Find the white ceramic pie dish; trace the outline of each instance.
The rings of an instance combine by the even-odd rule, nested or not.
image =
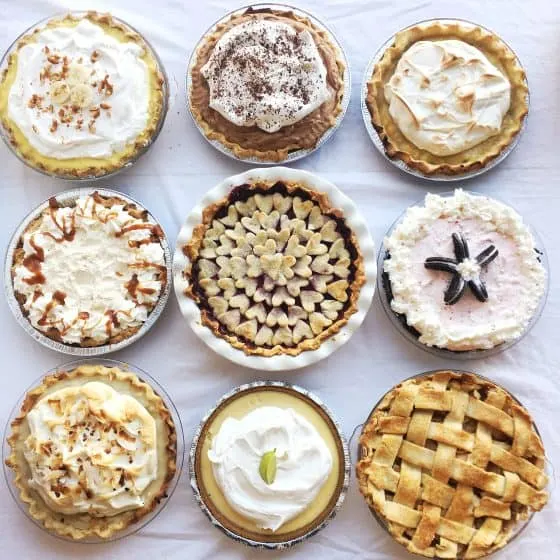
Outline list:
[[[495,158],[482,168],[455,175],[434,174],[430,175],[424,174],[408,165],[399,158],[392,158],[387,155],[384,144],[373,124],[370,112],[367,105],[368,85],[373,73],[374,68],[381,59],[386,51],[394,42],[396,34],[385,41],[372,57],[367,66],[362,81],[360,95],[360,101],[361,111],[365,127],[372,142],[381,155],[395,167],[411,175],[428,181],[445,182],[459,181],[476,177],[492,169],[501,163],[513,151],[525,129],[528,116],[524,117],[521,129],[510,144]],[[496,33],[481,25],[458,18],[432,18],[434,19],[423,20],[401,29],[399,32],[424,24],[428,24],[433,22],[456,23],[466,26],[479,27],[499,37]],[[527,107],[529,108],[530,98],[528,93],[527,98]],[[515,55],[513,49],[500,38]],[[527,85],[527,77],[524,81]],[[522,67],[518,58],[518,63]]]
[[[296,161],[305,157],[317,150],[330,139],[341,124],[343,120],[350,102],[351,94],[351,73],[348,59],[341,45],[331,30],[311,14],[299,8],[284,4],[266,3],[256,3],[247,5],[230,12],[212,25],[203,35],[195,47],[189,60],[186,78],[187,106],[194,123],[201,134],[212,146],[222,153],[233,159],[247,163],[272,166]],[[192,81],[191,72],[196,62],[197,51],[208,34],[214,31],[217,26],[229,20],[232,16],[241,14],[250,8],[259,9],[272,9],[292,12],[308,19],[317,27],[327,33],[333,46],[337,48],[339,57],[345,65],[344,82],[344,89],[342,101],[342,111],[338,116],[334,125],[327,130],[312,149],[302,149],[290,152],[287,158],[281,162],[264,160],[256,157],[243,158],[234,154],[234,152],[217,140],[211,140],[206,137],[204,131],[193,114],[191,108],[191,93]]]
[[[170,291],[172,263],[171,254],[167,237],[164,233],[161,243],[164,253],[165,263],[167,271],[167,282],[159,297],[157,304],[149,314],[147,319],[135,334],[115,344],[107,344],[91,347],[84,347],[62,343],[51,339],[34,327],[24,314],[14,292],[11,272],[14,255],[22,236],[28,227],[49,205],[50,198],[44,201],[27,215],[14,232],[9,243],[5,258],[4,273],[4,288],[8,304],[18,323],[33,339],[50,349],[75,356],[90,357],[115,352],[132,344],[142,337],[153,325],[161,314],[167,302]],[[96,192],[107,197],[116,196],[141,208],[146,209],[144,205],[129,196],[118,191],[106,188],[82,187],[62,192],[53,196],[60,202],[70,202],[82,196]],[[148,211],[149,218],[152,222],[162,225],[159,221]]]
[[[327,357],[345,343],[362,323],[371,304],[374,293],[377,273],[374,244],[365,221],[352,201],[330,182],[308,172],[284,167],[258,168],[227,178],[207,193],[200,203],[190,213],[178,236],[173,261],[173,272],[175,291],[181,311],[196,335],[208,346],[217,353],[231,361],[249,368],[272,371],[294,370],[317,362]],[[225,340],[215,335],[211,329],[202,324],[200,310],[195,301],[184,294],[188,284],[182,273],[190,262],[181,249],[191,239],[194,228],[201,223],[204,208],[224,198],[233,187],[258,179],[272,181],[299,181],[313,189],[327,194],[333,207],[341,209],[347,223],[356,235],[363,258],[366,280],[361,289],[357,304],[357,310],[339,332],[325,341],[315,350],[303,352],[296,357],[282,354],[270,357],[245,354],[242,350],[236,349]]]
[[[168,504],[181,476],[185,452],[184,435],[180,416],[173,402],[163,387],[150,375],[136,366],[120,361],[100,358],[76,360],[59,365],[42,375],[31,384],[16,402],[7,421],[3,435],[2,458],[5,480],[10,493],[18,507],[26,517],[38,527],[50,535],[59,539],[74,543],[94,544],[105,543],[119,540],[137,532],[158,516]],[[151,512],[117,533],[108,539],[90,537],[79,541],[51,532],[38,520],[29,513],[28,505],[21,500],[19,491],[14,484],[16,474],[5,462],[11,452],[7,439],[11,431],[11,423],[19,414],[23,403],[28,392],[39,385],[46,376],[54,374],[60,371],[67,371],[85,365],[99,365],[109,368],[116,367],[122,370],[131,372],[144,382],[151,386],[164,403],[171,415],[174,424],[176,436],[176,471],[168,486],[165,497]]]

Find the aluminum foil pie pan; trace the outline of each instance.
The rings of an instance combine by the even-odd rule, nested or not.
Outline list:
[[[387,257],[383,242],[381,243],[377,259],[379,272],[377,280],[380,299],[384,310],[391,323],[403,337],[417,347],[438,357],[455,360],[470,360],[487,358],[511,348],[525,337],[538,321],[544,309],[548,295],[550,282],[550,270],[546,250],[542,241],[536,230],[524,220],[524,223],[531,233],[535,243],[535,250],[538,255],[538,259],[545,269],[546,276],[544,293],[535,312],[521,336],[513,340],[499,344],[488,349],[457,351],[426,345],[418,341],[419,334],[411,327],[407,325],[405,317],[393,311],[390,296],[387,288],[389,279],[384,270],[384,262]],[[395,221],[386,233],[385,238],[390,236],[399,223],[403,220],[408,210],[408,207]],[[454,190],[437,194],[441,197],[448,198],[454,196]],[[419,207],[425,205],[423,197],[410,207]],[[464,191],[472,195],[485,196],[487,195],[473,191]],[[512,206],[496,197],[492,198],[512,208]]]
[[[217,403],[204,417],[197,429],[191,444],[189,456],[189,478],[196,502],[213,525],[234,540],[255,548],[274,550],[284,550],[305,541],[323,529],[337,514],[340,510],[348,491],[350,476],[351,463],[347,441],[339,424],[328,407],[323,403],[321,399],[309,391],[299,386],[277,381],[257,381],[236,387],[221,397]],[[199,484],[197,470],[197,462],[203,442],[201,438],[206,425],[220,412],[223,407],[240,396],[255,391],[270,390],[274,389],[294,394],[317,410],[336,432],[336,438],[340,445],[339,454],[341,466],[339,480],[337,488],[338,496],[332,504],[328,513],[319,524],[305,533],[296,537],[289,538],[289,532],[284,539],[257,540],[233,531],[221,522],[205,499],[205,493]]]
[[[355,204],[333,184],[317,176],[305,171],[283,167],[253,169],[241,174],[229,177],[208,192],[202,200],[188,216],[177,238],[173,262],[174,288],[181,311],[195,334],[208,346],[217,353],[231,361],[249,368],[272,371],[294,370],[317,362],[327,357],[349,340],[352,335],[362,323],[371,304],[374,295],[377,272],[374,243],[365,220],[359,212]],[[181,248],[190,241],[194,228],[202,222],[202,213],[205,208],[227,196],[232,188],[256,180],[301,182],[313,189],[327,194],[333,206],[342,210],[345,220],[356,235],[363,258],[366,281],[361,289],[357,304],[357,310],[339,332],[326,340],[315,350],[303,351],[297,357],[283,354],[272,356],[247,355],[241,350],[234,348],[225,340],[215,335],[210,328],[202,324],[200,310],[194,300],[184,294],[188,284],[182,273],[190,262]]]
[[[430,175],[422,173],[418,170],[409,166],[399,158],[392,158],[387,155],[383,141],[373,125],[370,112],[367,106],[368,84],[372,76],[375,67],[386,51],[395,42],[395,35],[392,35],[378,50],[367,65],[362,82],[360,95],[361,111],[366,129],[374,145],[384,158],[397,168],[411,175],[428,181],[445,182],[461,181],[479,176],[494,168],[507,158],[518,143],[521,136],[525,130],[528,116],[524,117],[521,129],[510,144],[495,158],[482,168],[455,175],[435,174]],[[420,21],[404,28],[400,32],[405,31],[413,27],[434,22],[453,23],[458,23],[463,25],[479,27],[499,37],[514,54],[513,49],[495,33],[487,28],[469,21],[457,18],[435,18]],[[526,102],[529,110],[530,95],[528,91]],[[516,57],[521,68],[523,68],[518,58]],[[528,86],[526,77],[524,83]]]
[[[165,390],[151,375],[134,365],[120,361],[100,358],[76,360],[62,364],[48,371],[33,382],[20,397],[12,410],[5,426],[2,449],[2,460],[6,484],[14,501],[25,516],[38,527],[50,535],[64,541],[87,544],[104,543],[116,541],[136,533],[148,524],[160,514],[169,502],[176,488],[181,476],[184,460],[185,446],[183,429],[179,413],[173,402]],[[15,485],[15,472],[4,463],[12,451],[7,441],[11,431],[11,423],[18,415],[28,392],[39,385],[45,377],[61,371],[68,371],[84,365],[98,365],[110,368],[115,367],[135,374],[139,379],[152,387],[154,391],[163,401],[173,420],[177,439],[176,444],[176,471],[168,486],[165,497],[151,512],[107,539],[92,537],[80,540],[76,540],[51,532],[39,521],[29,513],[28,505],[21,500],[19,491]]]
[[[109,15],[118,23],[141,37],[156,62],[158,70],[163,77],[163,106],[157,126],[152,136],[143,148],[122,166],[108,173],[99,176],[93,175],[79,177],[53,173],[35,166],[20,155],[11,142],[8,133],[0,122],[0,135],[11,152],[24,164],[35,171],[47,176],[70,181],[95,181],[99,179],[106,179],[115,175],[126,169],[131,168],[151,147],[158,137],[163,127],[168,110],[169,102],[169,84],[168,77],[163,64],[157,53],[146,37],[129,24],[111,14]],[[45,26],[48,22],[62,19],[69,15],[77,17],[84,17],[89,11],[76,11],[70,10],[65,12],[56,14],[43,19],[34,24],[20,34],[10,46],[3,56],[0,62],[0,77],[7,66],[10,55],[17,50],[18,44],[23,37]]]
[[[280,165],[293,162],[303,158],[316,151],[328,141],[340,126],[346,113],[351,97],[351,73],[348,58],[344,50],[331,29],[311,14],[299,8],[285,4],[265,3],[258,3],[244,6],[229,13],[214,23],[203,35],[192,52],[188,65],[186,79],[187,107],[195,125],[204,138],[215,148],[222,153],[233,159],[247,163],[262,165]],[[191,108],[192,69],[196,63],[197,52],[208,34],[214,31],[217,26],[229,20],[232,16],[241,14],[250,8],[259,9],[273,9],[291,12],[306,18],[323,31],[327,32],[332,44],[338,51],[338,56],[345,66],[344,79],[344,89],[342,101],[342,109],[335,122],[323,135],[312,149],[302,149],[290,152],[287,158],[281,161],[264,160],[256,157],[240,157],[219,141],[209,139],[193,114]]]
[[[428,371],[413,375],[404,379],[398,384],[387,391],[382,396],[373,407],[362,425],[364,427],[359,434],[362,435],[374,412],[382,402],[386,396],[400,384],[413,379],[417,379],[430,376],[439,372],[448,370],[441,369]],[[507,547],[523,533],[533,518],[536,512],[530,511],[527,518],[518,521],[514,528],[512,535],[504,547],[482,557],[487,558],[500,552]],[[460,374],[469,374],[474,375],[484,381],[487,381],[495,385],[511,396],[516,403],[528,410],[512,393],[503,386],[495,381],[477,373],[456,369],[449,369],[449,371]],[[393,539],[386,521],[377,513],[373,507],[369,507],[369,511],[376,520],[382,529]],[[552,491],[551,484],[554,475],[550,467],[550,463],[547,462],[546,474],[549,476],[549,483],[547,490],[550,496]],[[355,448],[357,453],[358,461],[364,456],[364,450],[358,440]],[[407,551],[408,554],[414,557],[425,558],[425,556]],[[538,436],[542,437],[536,424],[533,422],[533,427]],[[398,546],[403,546],[395,541]]]
[[[154,309],[150,313],[147,319],[135,334],[115,344],[107,344],[91,347],[84,347],[62,343],[51,339],[33,326],[24,314],[14,292],[11,271],[14,255],[22,236],[27,228],[49,205],[50,197],[28,214],[16,229],[9,243],[5,259],[4,274],[4,288],[8,304],[18,323],[33,339],[50,349],[75,356],[91,357],[118,351],[134,343],[150,330],[161,314],[168,300],[171,287],[172,258],[166,233],[161,240],[167,272],[167,282]],[[115,196],[146,210],[144,205],[129,196],[118,191],[107,188],[82,187],[62,192],[54,196],[59,203],[69,203],[82,196],[95,192],[108,197]],[[162,224],[148,211],[149,217],[153,223]]]

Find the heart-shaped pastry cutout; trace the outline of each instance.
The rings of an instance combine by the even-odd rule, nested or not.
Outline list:
[[[333,266],[329,264],[329,254],[324,254],[314,258],[311,267],[312,271],[322,275],[328,275],[332,274],[333,270]]]
[[[223,296],[228,300],[235,295],[236,292],[234,280],[231,278],[219,278],[217,282],[218,285],[223,292]]]
[[[235,246],[233,241],[228,237],[224,234],[220,236],[220,241],[219,245],[216,250],[217,255],[230,255],[232,250]]]
[[[311,256],[305,255],[302,258],[298,259],[293,268],[294,273],[303,278],[308,278],[312,276],[312,272],[309,266],[312,260]]]
[[[280,274],[283,262],[282,255],[278,253],[273,255],[267,254],[263,254],[260,258],[260,262],[262,270],[273,280],[277,280]]]
[[[244,202],[240,201],[235,202],[235,206],[238,212],[243,216],[251,216],[255,212],[256,208],[256,203],[254,197],[251,197]]]
[[[282,326],[288,326],[288,317],[286,313],[282,309],[278,308],[273,308],[268,314],[266,319],[266,323],[268,327],[273,327],[277,325]]]
[[[308,313],[305,310],[298,306],[294,305],[289,308],[288,313],[288,320],[290,327],[296,324],[298,320],[304,320],[308,317]]]
[[[219,220],[226,226],[233,227],[234,227],[237,222],[239,221],[239,217],[237,212],[234,206],[233,205],[228,207],[228,211],[227,216],[224,217]]]
[[[251,254],[246,257],[246,262],[248,266],[247,269],[247,273],[248,277],[252,278],[256,278],[263,274],[260,258],[252,254]]]
[[[346,302],[348,300],[347,289],[349,285],[346,280],[338,280],[328,285],[327,290],[330,295],[338,301],[342,302]]]
[[[306,251],[307,255],[311,255],[315,256],[324,254],[328,252],[328,247],[321,242],[321,233],[313,233],[309,239],[306,246]]]
[[[238,309],[233,309],[235,310],[230,310],[225,313],[218,315],[218,320],[223,324],[230,330],[234,332],[237,327],[241,321],[241,315]]]
[[[247,310],[249,308],[250,302],[249,298],[244,294],[239,294],[232,297],[229,301],[229,305],[233,308],[237,308],[244,314]]]
[[[268,195],[256,194],[254,198],[258,209],[267,214],[271,213],[273,206],[273,195]]]
[[[244,277],[236,281],[236,288],[243,289],[248,297],[253,297],[256,291],[258,284],[257,280],[252,278]]]
[[[272,341],[272,345],[276,345],[293,346],[293,338],[291,330],[287,326],[279,328],[275,331]]]
[[[245,316],[249,319],[258,319],[259,323],[263,323],[266,321],[267,313],[265,308],[263,304],[259,303],[249,307],[245,313]]]
[[[254,245],[254,254],[258,256],[267,255],[273,255],[277,252],[276,249],[276,242],[272,239],[268,239],[263,245]]]
[[[255,292],[253,298],[256,303],[265,302],[269,305],[271,305],[271,300],[272,296],[270,292],[268,292],[261,287],[258,287]]]
[[[312,201],[308,200],[304,201],[299,197],[295,197],[293,201],[293,207],[296,218],[303,220],[308,216],[312,209],[314,205]]]
[[[295,297],[299,295],[301,288],[307,286],[309,282],[306,278],[302,278],[298,276],[295,276],[288,281],[286,286],[289,294]],[[325,289],[326,292],[326,286]]]
[[[241,336],[253,342],[257,333],[258,326],[257,322],[254,318],[253,320],[246,321],[240,324],[235,331],[238,336]]]
[[[311,329],[315,335],[319,334],[332,324],[332,321],[326,317],[321,313],[317,312],[313,312],[309,317],[309,322]]]
[[[344,259],[350,257],[350,253],[346,250],[344,240],[341,238],[337,238],[333,243],[330,248],[329,253],[331,259]]]
[[[273,205],[276,210],[281,214],[279,215],[286,214],[292,207],[293,201],[291,197],[285,196],[279,193],[273,193]]]
[[[350,274],[350,267],[351,261],[347,258],[340,258],[334,265],[333,270],[335,275],[341,278],[347,278]]]
[[[200,279],[199,283],[201,287],[205,293],[208,297],[217,295],[220,293],[220,289],[216,280],[210,278]]]
[[[306,253],[306,247],[299,243],[299,237],[296,235],[290,235],[285,251],[285,255],[291,255],[297,258],[303,257]]]
[[[310,290],[302,290],[299,297],[302,305],[303,309],[309,313],[313,312],[315,309],[315,304],[323,301],[324,297],[323,295],[317,292]]]
[[[225,229],[223,224],[217,220],[213,220],[212,224],[212,228],[208,229],[205,234],[205,238],[211,240],[215,240],[219,239],[219,236],[224,233]]]
[[[342,237],[340,235],[336,230],[337,223],[333,220],[328,220],[323,226],[320,231],[321,236],[323,241],[329,242],[333,242],[337,239]]]
[[[311,278],[310,282],[315,290],[321,293],[327,293],[327,286],[333,279],[333,275],[322,275],[314,274]]]
[[[253,217],[242,217],[241,219],[241,223],[245,229],[255,234],[256,234],[261,230],[261,226],[257,219]]]
[[[275,291],[272,297],[272,305],[275,307],[279,307],[284,303],[289,306],[295,305],[295,299],[290,295],[285,287],[278,287]]]
[[[319,230],[324,224],[326,219],[323,215],[319,207],[314,205],[309,215],[308,220],[308,226],[310,230]]]
[[[246,231],[242,224],[238,222],[233,229],[228,229],[225,231],[225,235],[232,240],[238,243],[240,239],[245,239]]]
[[[208,298],[208,302],[213,311],[216,316],[220,316],[227,311],[229,307],[228,303],[225,298],[217,296],[212,297]]]
[[[313,334],[310,327],[306,322],[300,320],[296,322],[296,323],[293,329],[293,339],[295,344],[297,344],[304,339],[309,339],[313,338]]]
[[[272,340],[274,333],[270,328],[263,324],[259,330],[256,336],[254,341],[257,346],[266,346],[264,345],[271,346],[272,344]]]
[[[324,300],[320,305],[322,311],[325,316],[329,319],[334,321],[334,320],[338,319],[339,312],[343,307],[343,303],[333,300]]]
[[[205,259],[200,259],[197,261],[199,272],[199,278],[207,278],[214,277],[218,272],[218,266],[212,261]]]

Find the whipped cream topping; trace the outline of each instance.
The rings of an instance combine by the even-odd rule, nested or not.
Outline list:
[[[239,420],[232,418],[226,419],[213,439],[208,455],[213,467],[214,476],[225,498],[236,512],[256,522],[258,527],[275,531],[305,510],[314,499],[332,471],[333,461],[330,451],[314,426],[302,416],[290,408],[286,409],[264,405],[254,410]],[[259,473],[259,465],[263,454],[275,449],[277,459],[277,472],[273,484],[265,484]]]
[[[124,511],[144,506],[143,493],[157,475],[156,432],[155,422],[143,405],[131,396],[119,393],[104,383],[94,381],[78,386],[69,386],[46,395],[37,402],[26,417],[30,433],[25,442],[24,454],[31,471],[30,486],[38,492],[50,509],[63,514],[87,513],[94,516],[112,516]]]
[[[311,33],[307,30],[299,31],[289,24],[279,21],[260,19],[254,19],[235,26],[224,34],[217,43],[208,61],[201,69],[210,89],[210,106],[235,125],[244,127],[255,126],[270,134],[299,121],[319,107],[330,95],[327,83],[327,71]]]
[[[519,338],[536,312],[545,290],[546,272],[539,260],[532,234],[518,213],[504,204],[486,197],[468,194],[458,188],[452,197],[446,198],[431,194],[426,195],[424,206],[411,207],[389,237],[384,240],[384,245],[391,258],[384,260],[384,270],[389,276],[393,298],[391,306],[395,312],[406,316],[406,322],[420,333],[419,341],[427,345],[457,350],[485,349]],[[472,256],[476,255],[493,243],[499,253],[489,266],[481,268],[469,258],[460,264],[462,276],[467,280],[479,272],[488,290],[488,301],[480,302],[468,289],[455,305],[445,305],[443,295],[450,280],[449,273],[425,269],[424,262],[426,258],[436,256],[454,258],[452,233],[460,233],[467,239]]]
[[[38,330],[47,332],[51,329],[57,329],[63,342],[77,345],[85,338],[93,339],[97,344],[101,344],[132,327],[137,327],[146,321],[149,312],[157,302],[166,281],[166,272],[164,252],[160,242],[163,233],[157,224],[134,216],[124,208],[124,201],[106,208],[98,193],[77,198],[74,207],[58,207],[54,198],[49,209],[44,211],[35,227],[29,228],[22,237],[24,259],[14,267],[13,283],[15,292],[25,297],[23,306],[32,325]]]
[[[147,126],[149,112],[150,90],[147,67],[142,58],[145,49],[133,42],[121,42],[87,19],[82,19],[76,26],[60,25],[43,29],[34,35],[34,40],[20,48],[17,55],[17,74],[9,93],[8,114],[33,147],[42,155],[58,159],[89,157],[94,158],[106,158],[125,149]]]
[[[385,87],[385,96],[388,103],[390,115],[406,138],[418,147],[438,156],[448,156],[467,150],[499,132],[510,105],[511,86],[505,75],[489,61],[485,55],[476,48],[460,40],[417,41],[402,55],[391,78]]]

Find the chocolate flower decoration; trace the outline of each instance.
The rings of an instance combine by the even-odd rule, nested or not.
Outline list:
[[[495,246],[491,245],[471,260],[467,240],[460,234],[452,233],[455,259],[440,257],[431,257],[426,259],[424,265],[428,269],[450,272],[453,276],[444,294],[444,302],[449,305],[453,305],[459,301],[468,286],[479,301],[484,302],[488,300],[488,293],[485,285],[480,276],[481,270],[497,257],[498,251]]]

